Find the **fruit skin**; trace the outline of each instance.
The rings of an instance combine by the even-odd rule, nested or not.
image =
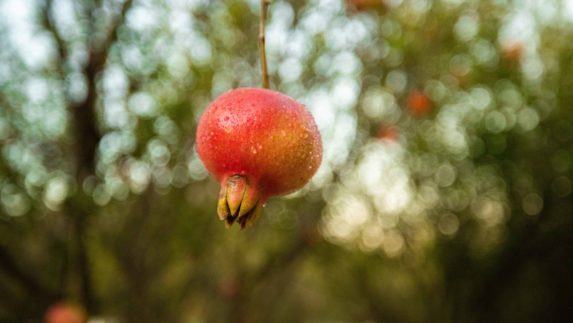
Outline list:
[[[219,97],[209,105],[199,121],[196,136],[196,146],[199,156],[210,173],[215,176],[222,186],[218,208],[219,217],[230,225],[236,220],[244,227],[260,214],[262,206],[269,197],[288,193],[299,189],[307,183],[317,170],[322,160],[322,145],[320,135],[313,118],[303,105],[282,93],[260,88],[239,88],[227,92]]]

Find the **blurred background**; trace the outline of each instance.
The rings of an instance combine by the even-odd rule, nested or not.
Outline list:
[[[98,323],[135,322],[571,322],[573,313],[573,0],[349,0],[271,1],[267,30],[267,48],[272,87],[304,103],[316,119],[324,144],[324,161],[314,178],[302,191],[268,201],[264,215],[249,230],[227,229],[216,217],[217,183],[208,176],[194,149],[196,121],[210,101],[231,88],[261,86],[257,41],[259,0],[0,0],[0,322]]]

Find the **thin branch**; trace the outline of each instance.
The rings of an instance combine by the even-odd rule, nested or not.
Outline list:
[[[100,54],[104,54],[108,52],[110,48],[117,39],[117,32],[121,26],[125,23],[125,18],[127,13],[131,8],[135,2],[132,0],[125,0],[122,5],[120,12],[115,18],[106,36],[102,42],[97,48],[96,52]]]
[[[54,23],[54,20],[52,16],[53,10],[53,0],[45,0],[45,2],[42,14],[42,24],[47,31],[51,33],[55,40],[59,58],[60,62],[60,67],[64,63],[67,57],[67,47],[65,42]]]
[[[259,50],[261,62],[262,84],[263,87],[268,89],[270,87],[269,82],[268,69],[267,65],[266,52],[265,28],[267,15],[267,9],[270,3],[270,0],[260,0],[260,8],[259,31]]]

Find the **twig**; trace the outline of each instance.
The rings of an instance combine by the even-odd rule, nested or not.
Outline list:
[[[99,45],[99,49],[98,47],[97,50],[101,55],[106,55],[109,50],[111,46],[117,39],[117,33],[120,28],[124,25],[127,13],[134,5],[134,0],[126,0],[122,3],[119,14],[114,19],[110,28],[106,36]]]
[[[52,15],[53,5],[53,0],[46,0],[44,5],[42,19],[42,23],[48,32],[50,32],[56,41],[56,45],[60,62],[60,67],[62,70],[62,66],[67,58],[67,46],[65,42],[54,23]]]
[[[267,62],[266,56],[265,41],[265,28],[267,13],[267,9],[270,3],[270,0],[260,0],[260,9],[259,32],[259,49],[261,61],[262,84],[264,88],[269,88],[269,80]]]

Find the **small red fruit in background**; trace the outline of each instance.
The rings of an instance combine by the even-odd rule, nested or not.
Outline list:
[[[430,112],[432,104],[429,98],[423,92],[419,90],[415,90],[409,94],[407,100],[407,104],[409,112],[415,117],[422,117],[426,115]]]
[[[69,303],[63,302],[52,304],[46,311],[44,319],[44,323],[83,323],[88,322],[84,311],[79,307],[75,305]]]
[[[524,46],[522,42],[518,41],[505,41],[501,46],[501,52],[504,59],[512,63],[516,63],[520,61],[524,51]]]
[[[355,11],[377,10],[382,10],[386,8],[385,0],[348,0],[347,3],[348,8]]]
[[[209,105],[199,121],[196,136],[197,151],[206,168],[222,184],[218,204],[218,216],[230,226],[236,221],[243,227],[251,223],[261,214],[263,205],[269,197],[289,193],[303,187],[315,173],[322,161],[322,145],[320,135],[313,118],[304,106],[287,96],[277,92],[260,88],[239,88],[223,94]]]
[[[398,142],[399,138],[399,130],[397,126],[395,125],[391,125],[387,126],[384,126],[380,127],[377,133],[377,138],[381,140],[392,142]]]

